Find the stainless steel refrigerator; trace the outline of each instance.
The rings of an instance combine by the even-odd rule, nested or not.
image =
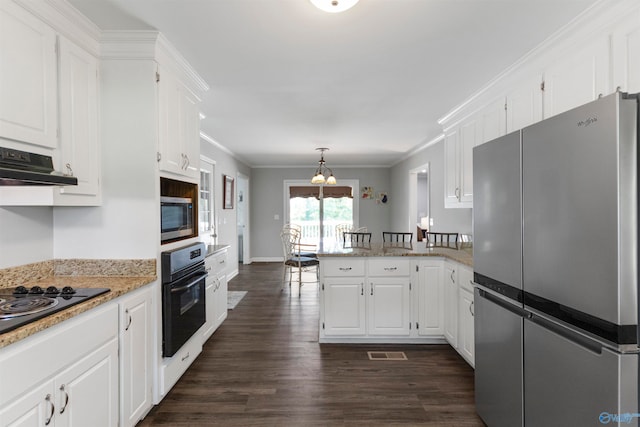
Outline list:
[[[489,426],[566,426],[638,425],[639,412],[638,281],[638,103],[637,96],[616,93],[474,148],[474,250],[476,373],[476,401],[478,413]]]

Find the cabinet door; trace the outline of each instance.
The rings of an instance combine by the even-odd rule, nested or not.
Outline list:
[[[446,339],[454,348],[458,349],[458,274],[456,265],[445,261],[444,268],[444,334]]]
[[[134,426],[146,413],[152,406],[152,335],[151,294],[150,289],[145,289],[128,297],[120,303],[120,337],[121,342],[120,355],[120,426]]]
[[[323,326],[324,334],[328,336],[361,336],[366,334],[366,318],[364,284],[364,278],[338,277],[329,277],[324,279],[322,286],[323,298]]]
[[[180,85],[179,90],[180,102],[179,106],[180,110],[180,138],[182,149],[182,154],[184,157],[183,174],[193,178],[198,178],[199,174],[199,158],[200,152],[199,143],[200,139],[199,132],[200,128],[199,107],[199,102],[196,96],[187,88],[183,85]]]
[[[460,164],[459,168],[460,172],[458,196],[460,204],[459,207],[472,207],[473,195],[473,149],[476,145],[478,140],[478,124],[476,120],[472,120],[461,125],[460,130],[459,145],[460,151],[459,160]]]
[[[57,409],[55,399],[54,384],[52,380],[46,382],[35,387],[24,395],[12,402],[6,405],[0,411],[0,425],[8,427],[39,427],[47,425],[53,425],[53,419],[57,413]]]
[[[55,378],[56,398],[56,425],[106,427],[118,425],[118,341],[114,337],[112,340],[68,368]]]
[[[601,94],[606,94],[610,92],[609,83],[610,79],[609,66],[609,48],[608,37],[603,37],[579,47],[546,69],[544,73],[545,86],[544,91],[544,117],[547,118],[594,100]]]
[[[506,132],[506,102],[505,98],[499,98],[499,99],[483,108],[480,114],[480,121],[478,139],[475,145],[479,145],[483,143],[494,139],[504,135]]]
[[[465,289],[460,288],[459,297],[459,326],[458,349],[459,353],[474,367],[474,311],[474,298],[472,293]]]
[[[203,344],[213,333],[216,327],[215,323],[217,319],[216,304],[215,300],[216,292],[216,288],[220,285],[216,277],[209,276],[206,280],[205,298],[206,306],[206,320],[202,329],[203,341],[202,339]]]
[[[100,201],[98,197],[100,190],[100,169],[97,125],[98,121],[97,108],[97,59],[87,52],[61,36],[59,40],[60,70],[60,161],[58,169],[66,173],[74,175],[78,178],[78,185],[62,187],[54,193],[56,197],[55,204],[88,204],[97,205]],[[72,197],[76,195],[94,197]]]
[[[398,336],[408,336],[410,333],[410,316],[411,312],[410,307],[410,281],[408,277],[391,277],[379,278],[370,278],[369,285],[368,318],[368,335],[375,335]]]
[[[178,80],[169,72],[159,66],[158,69],[158,101],[159,123],[159,132],[158,136],[160,160],[159,161],[159,166],[161,170],[182,175],[185,162],[180,141],[180,127],[179,104],[181,100],[179,85]]]
[[[226,274],[222,273],[217,276],[216,280],[217,284],[215,290],[215,295],[214,299],[215,303],[215,307],[216,316],[214,321],[215,325],[215,329],[219,327],[227,317],[228,313],[228,285],[227,281]]]
[[[508,133],[518,130],[537,122],[541,121],[543,117],[542,105],[543,97],[543,93],[541,88],[542,76],[535,76],[535,77],[523,83],[508,94],[506,99],[507,109],[506,113],[507,119],[506,127]]]
[[[432,260],[428,261],[421,261],[418,265],[418,317],[417,328],[418,334],[422,336],[443,336],[443,262],[439,260]]]
[[[459,181],[460,173],[459,169],[460,165],[459,160],[460,154],[458,129],[455,128],[446,132],[444,137],[445,165],[445,208],[456,207],[459,203],[459,197],[460,185]]]
[[[612,37],[613,77],[613,89],[619,87],[623,92],[636,93],[640,92],[640,12],[637,11],[628,16],[620,23],[616,25]]]
[[[1,66],[0,79],[0,92],[2,99],[0,103],[0,137],[6,138],[55,149],[57,145],[57,79],[56,34],[51,28],[11,1],[1,1],[0,6],[0,62]]]

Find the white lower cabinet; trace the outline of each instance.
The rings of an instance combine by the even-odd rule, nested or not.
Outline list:
[[[410,269],[410,261],[405,259],[389,258],[381,258],[368,260],[368,271],[369,293],[367,297],[368,313],[368,326],[367,331],[369,335],[378,336],[409,336],[411,329],[411,290]]]
[[[457,349],[458,345],[458,264],[453,262],[445,261],[444,266],[444,336],[451,346]]]
[[[448,342],[469,364],[474,365],[474,335],[472,269],[457,262],[434,257],[341,257],[322,257],[320,263],[321,286],[319,342],[372,343],[439,343]]]
[[[411,333],[411,281],[409,260],[390,257],[367,260],[360,258],[343,257],[338,259],[321,259],[321,317],[320,334],[322,342],[334,338],[354,338],[374,341],[384,338],[409,338]]]
[[[115,303],[85,313],[52,328],[45,333],[37,335],[3,349],[0,356],[0,426],[112,426],[118,424],[118,340],[117,336],[118,310]]]
[[[416,272],[418,276],[417,283],[417,289],[418,293],[416,330],[419,336],[442,336],[444,328],[443,293],[443,260],[426,260],[417,262],[416,267]]]
[[[206,322],[202,329],[202,342],[204,343],[219,327],[227,317],[228,312],[227,308],[228,292],[228,287],[226,273],[227,255],[227,251],[224,250],[205,258],[205,267],[209,275],[206,280],[205,300],[206,302]]]
[[[152,408],[152,389],[153,385],[152,358],[152,332],[152,286],[147,286],[124,297],[119,301],[120,319],[120,423],[120,427],[133,426]]]
[[[474,312],[473,275],[473,271],[466,266],[458,265],[458,280],[459,284],[458,303],[458,343],[457,350],[470,365],[474,366],[475,361],[474,357],[475,351],[474,328]]]
[[[362,337],[366,335],[366,319],[367,315],[365,306],[364,283],[365,277],[327,277],[321,282],[322,296],[324,303],[321,330],[321,335],[327,336],[358,337]]]

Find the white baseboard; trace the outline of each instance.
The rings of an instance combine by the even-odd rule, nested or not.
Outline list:
[[[253,257],[252,259],[251,257],[251,262],[277,262],[281,263],[284,261],[282,257]]]

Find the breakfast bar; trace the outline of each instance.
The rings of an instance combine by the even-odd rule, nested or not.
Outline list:
[[[473,329],[472,246],[468,244],[433,245],[420,242],[416,244],[400,244],[378,243],[351,245],[338,245],[320,248],[318,255],[320,262],[320,300],[319,341],[323,343],[391,343],[439,344],[448,342],[473,366]]]

